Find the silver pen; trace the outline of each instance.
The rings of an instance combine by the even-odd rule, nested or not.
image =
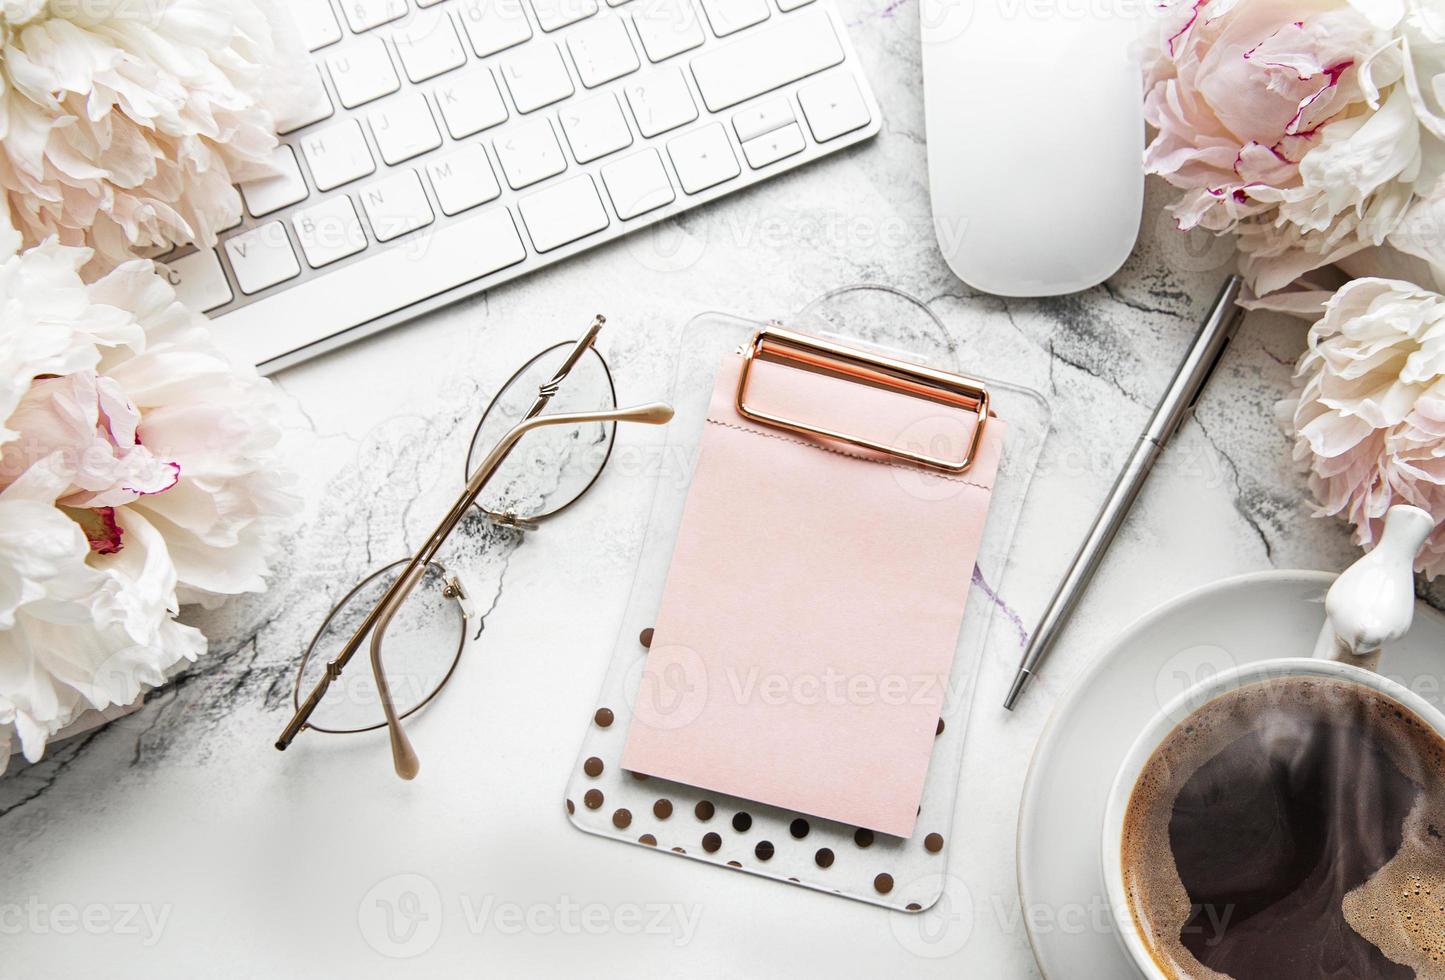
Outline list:
[[[1243,282],[1236,274],[1225,282],[1174,377],[1109,494],[1101,510],[1030,639],[1003,706],[1010,711],[1040,667],[1061,630],[1081,598],[1165,446],[1193,410],[1207,382],[1242,319],[1244,311],[1236,304]]]

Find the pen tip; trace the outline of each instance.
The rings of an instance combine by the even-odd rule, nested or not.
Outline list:
[[[1012,711],[1023,692],[1031,676],[1031,671],[1020,669],[1016,675],[1009,691],[1002,706],[1007,710]]]

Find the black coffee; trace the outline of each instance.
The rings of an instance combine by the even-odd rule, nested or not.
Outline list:
[[[1334,680],[1293,678],[1246,687],[1215,700],[1187,718],[1154,753],[1136,785],[1127,810],[1122,861],[1133,914],[1159,966],[1171,977],[1265,980],[1445,977],[1445,743],[1415,715],[1367,688]]]

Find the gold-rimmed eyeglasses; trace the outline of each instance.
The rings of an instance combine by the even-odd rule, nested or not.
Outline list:
[[[467,591],[436,557],[452,531],[473,506],[495,523],[525,531],[568,508],[596,483],[611,454],[617,421],[660,425],[672,419],[672,408],[659,402],[618,409],[612,376],[594,341],[606,318],[598,315],[580,339],[546,348],[516,372],[491,401],[475,429],[467,457],[465,488],[417,552],[372,572],[350,590],[325,618],[302,658],[293,689],[295,712],[274,745],[283,751],[303,729],[345,734],[388,727],[395,771],[404,779],[415,778],[420,762],[400,722],[430,702],[451,677],[465,645],[469,616]],[[347,664],[364,643],[369,645],[370,677],[342,676]],[[390,654],[382,658],[383,639]]]

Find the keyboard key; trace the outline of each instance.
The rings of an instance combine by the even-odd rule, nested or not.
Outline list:
[[[742,143],[742,148],[750,167],[758,169],[800,152],[805,148],[805,140],[802,131],[796,123],[790,123],[785,126]]]
[[[384,161],[389,165],[394,165],[441,146],[441,137],[424,96],[415,91],[388,100],[368,115],[374,139]]]
[[[706,15],[714,33],[720,38],[766,20],[770,15],[768,0],[701,0]]]
[[[330,117],[334,112],[334,106],[322,80],[319,67],[309,73],[309,80],[305,87],[305,101],[300,103],[287,114],[277,119],[277,132],[284,135]]]
[[[528,40],[533,34],[520,0],[464,0],[457,13],[477,57],[485,57]]]
[[[781,20],[777,24],[757,29],[738,39],[698,55],[690,64],[705,105],[710,111],[717,112],[842,62],[844,55],[826,11],[816,8]]]
[[[787,99],[783,98],[755,104],[735,114],[732,118],[734,129],[740,141],[744,143],[795,121],[795,117],[791,106]]]
[[[602,230],[610,222],[590,174],[581,174],[521,199],[519,209],[535,251],[543,253]]]
[[[633,13],[633,20],[648,58],[655,63],[704,44],[704,31],[689,0],[649,0]]]
[[[405,0],[342,0],[341,5],[351,30],[356,33],[362,33],[383,24],[401,18],[407,14],[407,6]]]
[[[273,149],[270,162],[279,172],[275,175],[243,183],[239,185],[249,213],[254,217],[260,217],[303,200],[309,193],[296,161],[294,152],[290,146],[282,144]]]
[[[868,125],[871,121],[871,116],[855,81],[850,74],[840,72],[798,89],[798,97],[814,139],[819,142],[824,142]]]
[[[326,61],[340,101],[348,110],[400,89],[400,83],[384,44],[378,37],[362,39],[327,57]]]
[[[738,176],[741,170],[722,124],[712,123],[670,140],[667,145],[668,152],[685,193],[694,194]]]
[[[367,240],[350,198],[343,194],[315,206],[299,210],[293,214],[291,221],[306,260],[312,268],[319,268],[345,257],[358,253],[367,247]]]
[[[602,167],[601,173],[606,189],[619,218],[626,220],[667,205],[675,199],[675,193],[657,151],[650,147]]]
[[[640,133],[645,137],[650,138],[697,119],[698,110],[680,69],[670,68],[651,73],[627,84],[625,91]]]
[[[457,75],[447,83],[436,88],[434,94],[445,124],[453,139],[460,139],[505,121],[509,115],[491,71],[484,67],[478,67]]]
[[[518,125],[497,138],[495,147],[499,162],[510,187],[517,190],[564,171],[567,164],[550,123],[543,117]]]
[[[191,309],[207,312],[231,301],[233,294],[215,249],[206,248],[176,259],[168,259],[162,266],[167,279],[174,288],[178,299]]]
[[[375,164],[359,123],[354,119],[347,119],[303,137],[299,143],[311,173],[313,183],[319,191],[327,191],[375,172]]]
[[[333,271],[277,292],[263,302],[238,309],[215,321],[212,335],[230,356],[247,364],[263,364],[318,338],[330,336],[521,262],[527,254],[508,210],[504,206],[481,210],[420,233],[416,247],[381,249]],[[418,261],[417,250],[425,248],[425,261]],[[304,323],[305,337],[297,338],[299,325]]]
[[[495,198],[500,194],[500,188],[483,146],[477,143],[471,143],[428,163],[427,170],[441,210],[448,215],[454,215]]]
[[[813,2],[813,0],[777,0],[778,8],[785,13],[799,8],[809,3]]]
[[[291,0],[289,6],[296,23],[302,42],[308,50],[313,51],[339,41],[343,35],[329,0]]]
[[[362,188],[359,194],[374,236],[380,242],[385,242],[432,223],[434,216],[418,175],[414,170],[407,169]]]
[[[596,14],[599,9],[595,0],[531,0],[532,6],[540,27],[544,32],[551,32]]]
[[[611,92],[570,102],[559,111],[559,118],[565,135],[575,157],[579,163],[586,163],[631,145],[632,135],[615,96]]]
[[[567,44],[582,84],[589,89],[638,70],[640,63],[623,21],[620,17],[609,17],[591,22],[568,33]]]
[[[250,295],[300,274],[300,266],[283,225],[278,221],[270,221],[228,239],[223,244],[241,292]]]
[[[518,111],[524,114],[554,103],[572,95],[575,89],[555,42],[540,41],[504,59],[500,70]]]
[[[415,84],[459,67],[465,63],[466,55],[451,19],[445,12],[421,13],[392,37],[407,77]]]

